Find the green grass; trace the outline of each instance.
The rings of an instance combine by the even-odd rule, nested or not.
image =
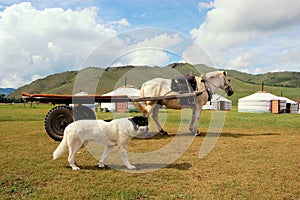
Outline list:
[[[197,157],[205,136],[197,137],[183,155],[174,162],[163,168],[150,173],[130,173],[109,168],[97,169],[97,161],[86,149],[82,149],[77,156],[77,164],[83,168],[79,171],[72,171],[67,162],[67,154],[62,158],[52,161],[52,153],[59,144],[48,137],[43,126],[44,117],[51,107],[46,105],[35,105],[31,109],[27,103],[26,108],[21,105],[0,105],[0,135],[1,139],[0,148],[0,199],[300,199],[300,161],[300,115],[294,114],[266,114],[238,113],[235,106],[233,111],[226,113],[226,119],[222,134],[213,150],[203,160]],[[167,118],[164,128],[169,131],[171,136],[166,138],[157,136],[149,139],[132,139],[127,151],[142,152],[151,151],[167,144],[174,138],[180,118],[178,111],[166,110]],[[204,135],[209,125],[211,112],[206,110],[202,114],[200,129]],[[98,118],[104,119],[114,117],[111,113],[97,113]]]

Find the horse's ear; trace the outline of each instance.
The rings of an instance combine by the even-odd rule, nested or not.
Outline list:
[[[227,72],[225,71],[223,71],[223,75],[226,76],[227,76]]]

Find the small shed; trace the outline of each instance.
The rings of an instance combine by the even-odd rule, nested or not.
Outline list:
[[[202,109],[207,110],[218,110],[227,111],[232,110],[232,101],[224,97],[217,94],[213,94],[212,97],[211,101],[207,102],[203,107]]]
[[[128,112],[132,110],[136,110],[136,108],[133,103],[129,102],[118,102],[116,103],[101,103],[101,109],[105,109],[112,112],[116,112],[121,113]],[[113,96],[122,95],[126,95],[131,98],[138,98],[140,95],[140,90],[139,90],[133,86],[129,86],[125,87],[120,87],[106,94],[101,95],[104,96]]]
[[[286,100],[282,99],[279,97],[270,93],[266,92],[257,92],[255,93],[250,95],[239,99],[238,102],[238,112],[272,112],[278,113],[283,112],[286,107]]]

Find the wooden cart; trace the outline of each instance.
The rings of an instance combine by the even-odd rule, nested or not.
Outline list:
[[[89,95],[82,96],[70,95],[44,94],[29,94],[22,91],[22,97],[25,102],[31,102],[50,103],[57,106],[53,107],[46,115],[44,122],[44,124],[47,134],[53,139],[57,141],[61,141],[63,137],[63,133],[66,126],[72,122],[76,120],[87,119],[96,119],[94,111],[88,107],[83,104],[93,104],[96,102],[127,102],[131,100],[126,95],[118,96],[111,96]],[[71,107],[70,104],[74,104],[74,107]]]
[[[130,98],[126,95],[112,96],[90,95],[79,96],[73,95],[44,94],[30,94],[22,91],[22,97],[25,102],[31,102],[50,103],[54,105],[60,104],[54,107],[47,113],[44,121],[44,125],[47,133],[51,138],[57,141],[61,141],[63,137],[63,133],[66,126],[72,122],[76,120],[89,119],[96,119],[96,116],[93,110],[83,104],[94,104],[95,102],[104,103],[130,102],[147,101],[155,101],[165,99],[183,98],[199,96],[202,93],[190,93],[177,95],[173,95],[153,97],[134,98]],[[74,103],[73,107],[69,106]]]

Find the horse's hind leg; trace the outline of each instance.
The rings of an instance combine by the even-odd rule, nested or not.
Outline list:
[[[199,106],[200,108],[199,104],[195,104],[192,108],[192,118],[189,129],[193,134],[198,134],[198,128],[200,117],[200,111],[201,113]]]
[[[163,129],[159,122],[158,117],[159,110],[161,105],[157,104],[153,106],[152,115],[152,117],[156,125],[159,132],[160,133],[163,135],[167,135],[169,134],[165,131]]]

